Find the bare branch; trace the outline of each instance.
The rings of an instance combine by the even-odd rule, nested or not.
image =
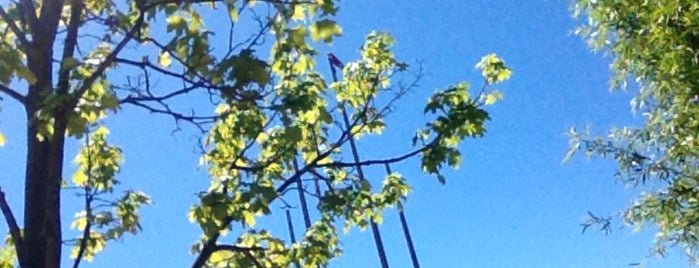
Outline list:
[[[183,121],[191,123],[197,127],[200,131],[205,132],[201,124],[213,123],[219,116],[195,116],[193,112],[191,115],[187,115],[173,111],[167,106],[163,109],[155,108],[137,101],[129,101],[127,100],[122,102],[126,104],[131,104],[145,109],[152,113],[168,115],[170,116],[178,122]]]
[[[0,92],[4,93],[21,103],[24,104],[25,104],[25,96],[22,95],[16,91],[10,88],[3,85],[0,85]]]
[[[422,152],[437,143],[440,139],[440,137],[436,137],[433,141],[428,144],[423,146],[420,148],[410,152],[397,157],[384,159],[367,160],[363,161],[355,162],[342,162],[340,161],[332,162],[316,165],[318,167],[350,167],[358,165],[365,166],[381,164],[389,164],[399,162],[405,160],[418,154]]]
[[[15,249],[19,260],[20,266],[24,267],[28,267],[27,264],[24,249],[23,239],[15,218],[5,198],[5,194],[0,187],[0,207],[8,225],[8,228],[15,246]]]

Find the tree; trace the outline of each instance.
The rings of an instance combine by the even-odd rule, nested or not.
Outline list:
[[[644,122],[642,126],[629,126],[611,130],[607,137],[592,137],[589,132],[581,133],[571,130],[571,149],[568,156],[581,149],[587,154],[614,157],[618,167],[617,176],[630,184],[643,187],[649,192],[643,192],[623,214],[623,220],[639,229],[649,223],[654,223],[658,230],[653,253],[664,254],[667,246],[681,246],[696,262],[699,230],[697,223],[699,219],[699,160],[699,39],[699,3],[695,1],[597,1],[579,0],[575,6],[575,15],[587,16],[587,23],[576,31],[585,37],[593,48],[609,51],[614,60],[611,66],[615,74],[611,82],[613,88],[638,90],[631,103],[633,111],[643,114]]]
[[[483,88],[472,98],[468,93],[468,83],[461,82],[434,93],[425,107],[425,113],[434,116],[412,139],[413,148],[404,154],[380,159],[345,161],[346,147],[362,136],[380,134],[386,125],[385,118],[395,104],[415,83],[391,85],[391,78],[407,77],[408,65],[397,60],[389,50],[394,40],[386,33],[370,32],[357,60],[344,65],[341,78],[329,83],[317,69],[317,52],[312,46],[319,41],[330,42],[343,31],[332,18],[338,9],[334,0],[296,1],[135,0],[123,3],[95,0],[45,1],[22,0],[0,6],[0,92],[25,107],[27,144],[23,229],[19,225],[0,191],[0,205],[10,231],[2,256],[3,266],[12,266],[16,259],[21,267],[59,267],[62,243],[72,243],[75,265],[103,250],[107,241],[140,230],[138,208],[150,201],[145,193],[131,189],[118,196],[114,193],[123,150],[108,142],[107,118],[112,112],[131,106],[195,126],[203,134],[202,162],[210,174],[211,186],[199,194],[201,202],[193,206],[189,217],[202,228],[202,237],[191,249],[198,256],[192,267],[279,267],[295,263],[310,267],[323,264],[340,253],[335,223],[343,220],[345,228],[379,222],[384,208],[401,203],[411,187],[399,173],[388,173],[378,191],[356,173],[364,166],[397,162],[420,156],[423,171],[444,180],[440,172],[444,165],[457,166],[460,161],[459,142],[468,137],[483,136],[488,113],[483,108],[502,98],[502,94],[489,86],[509,78],[510,70],[495,54],[486,55],[477,65],[484,77]],[[288,243],[255,226],[255,218],[271,213],[270,204],[287,193],[302,177],[311,175],[316,179],[319,218],[298,242]],[[72,226],[81,231],[76,239],[65,239],[60,226],[61,191],[79,191],[85,209],[77,213]],[[66,137],[85,141],[74,161],[78,166],[70,183],[63,179],[63,161]],[[230,23],[225,31],[207,29],[207,19],[227,17]],[[241,235],[228,242],[220,237],[236,226],[242,226]],[[183,103],[208,103],[213,113],[189,107],[181,108]],[[158,86],[155,81],[178,81]]]

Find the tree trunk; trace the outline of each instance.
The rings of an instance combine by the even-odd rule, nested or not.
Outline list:
[[[36,77],[36,82],[29,87],[25,105],[27,120],[27,154],[25,174],[24,240],[26,262],[30,268],[40,267],[51,268],[60,266],[61,248],[60,192],[62,176],[63,157],[66,123],[66,114],[59,108],[59,104],[49,102],[48,97],[56,95],[53,89],[53,52],[52,48],[53,40],[51,36],[43,36],[35,39],[27,56],[27,65]],[[42,133],[43,137],[39,140],[38,135],[43,124],[52,124],[53,133]],[[40,109],[44,116],[49,115],[53,118],[53,122],[37,118],[37,113]]]
[[[63,159],[64,131],[65,127],[61,127],[59,123],[64,120],[56,120],[53,137],[44,137],[43,141],[37,138],[39,124],[34,117],[34,109],[27,109],[28,128],[27,133],[27,149],[25,189],[24,224],[24,243],[28,267],[60,267],[61,247],[60,190]]]

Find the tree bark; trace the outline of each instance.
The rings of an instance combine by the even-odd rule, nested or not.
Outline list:
[[[60,266],[61,250],[60,189],[62,174],[63,151],[65,136],[66,116],[60,110],[57,103],[47,103],[47,97],[53,95],[53,46],[56,34],[57,17],[51,12],[46,11],[40,19],[44,24],[32,25],[32,40],[25,52],[27,59],[27,66],[37,79],[29,87],[25,104],[25,108],[27,120],[27,150],[25,174],[24,236],[24,244],[28,267],[42,267],[51,268]],[[53,134],[44,133],[43,139],[39,139],[38,135],[43,124],[52,124]],[[53,122],[37,119],[37,113],[40,109],[44,114],[49,113],[54,118]]]

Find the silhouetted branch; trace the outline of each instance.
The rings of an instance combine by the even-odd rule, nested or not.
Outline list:
[[[0,207],[7,223],[10,234],[15,245],[15,249],[19,260],[20,266],[24,267],[28,267],[27,264],[24,249],[23,239],[21,234],[20,229],[12,212],[6,200],[4,191],[0,187]]]
[[[16,100],[22,104],[25,104],[25,97],[16,91],[6,86],[2,85],[0,85],[0,92],[7,94],[7,95]]]
[[[63,48],[63,53],[60,66],[57,88],[57,92],[60,94],[64,94],[68,92],[70,86],[69,82],[70,78],[71,69],[65,67],[66,61],[73,59],[78,37],[78,31],[81,25],[81,16],[84,5],[83,1],[79,0],[72,0],[70,4],[71,5],[70,10],[71,14],[67,28],[67,32]]]
[[[605,235],[608,235],[612,230],[610,226],[611,222],[611,218],[609,217],[603,217],[597,216],[588,211],[588,215],[586,218],[585,222],[580,224],[582,227],[582,233],[586,233],[585,232],[589,227],[594,226],[600,226],[600,231],[603,231]]]

